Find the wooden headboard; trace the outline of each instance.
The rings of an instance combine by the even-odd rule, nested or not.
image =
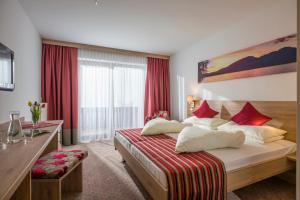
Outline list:
[[[296,101],[249,101],[258,111],[262,113],[283,123],[282,129],[286,130],[287,132],[285,139],[296,142]],[[218,117],[229,120],[232,116],[239,112],[247,101],[228,101],[212,100],[208,100],[208,105],[215,110],[220,112]],[[195,104],[195,110],[200,106],[201,102],[197,101]],[[188,117],[192,115],[192,111],[188,109]]]

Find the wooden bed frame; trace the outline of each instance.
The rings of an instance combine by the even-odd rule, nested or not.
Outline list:
[[[235,170],[227,172],[227,191],[229,192],[262,180],[285,172],[295,168],[295,162],[291,162],[285,156],[277,159],[248,166]],[[251,101],[251,104],[261,112],[284,123],[283,129],[288,131],[285,139],[295,142],[296,140],[296,101]],[[168,200],[168,188],[164,187],[144,166],[144,165],[132,155],[115,137],[114,142],[116,148],[122,156],[127,165],[128,165],[152,198],[156,200]],[[224,119],[230,119],[231,116],[240,111],[246,101],[208,101],[209,105],[214,109],[220,111],[220,117]],[[201,102],[196,102],[196,110],[200,103]],[[188,115],[189,117],[192,111],[188,110]]]

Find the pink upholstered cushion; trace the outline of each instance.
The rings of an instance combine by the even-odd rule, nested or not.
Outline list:
[[[32,178],[44,179],[59,178],[62,176],[71,168],[77,163],[88,155],[88,152],[83,150],[72,150],[70,151],[54,151],[38,159],[32,169]]]
[[[157,117],[163,118],[169,120],[170,120],[169,113],[168,111],[156,111],[154,114],[153,118],[159,118]]]

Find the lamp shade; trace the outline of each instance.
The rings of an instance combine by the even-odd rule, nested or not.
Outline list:
[[[187,101],[188,103],[192,103],[194,100],[193,96],[189,95],[188,97],[187,95]]]

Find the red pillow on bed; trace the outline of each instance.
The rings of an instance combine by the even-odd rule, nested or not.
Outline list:
[[[240,125],[251,125],[260,126],[273,119],[263,114],[262,114],[258,111],[248,102],[247,102],[240,112],[233,116],[231,119],[233,121]]]
[[[212,118],[220,112],[218,112],[210,108],[206,100],[202,103],[202,104],[197,110],[193,112],[193,116],[194,115],[199,118]]]

